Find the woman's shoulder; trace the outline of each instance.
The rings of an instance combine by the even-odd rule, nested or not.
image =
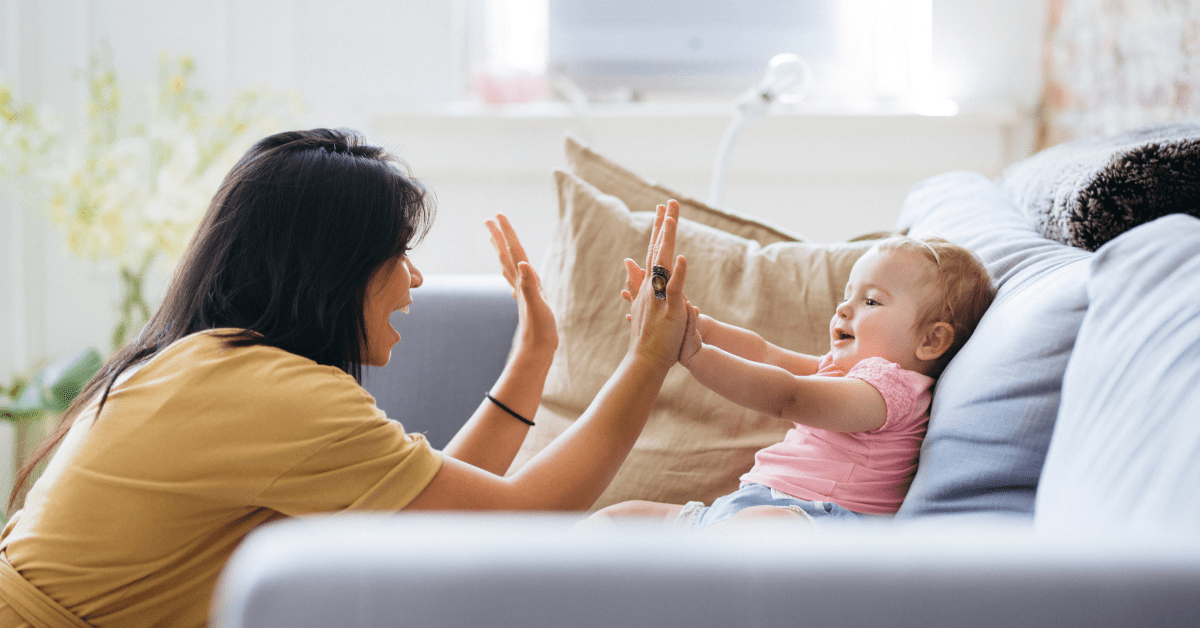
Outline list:
[[[344,401],[341,397],[369,397],[351,376],[336,367],[320,364],[308,358],[268,345],[237,346],[230,341],[242,330],[230,329],[214,329],[191,334],[174,342],[145,364],[131,380],[132,385],[138,379],[174,384],[178,388],[204,390],[212,394],[237,395],[238,391],[252,392],[255,398],[277,402],[311,403],[315,400]]]
[[[307,368],[354,380],[339,368],[319,364],[311,359],[268,344],[241,344],[236,341],[245,337],[245,330],[230,328],[216,328],[190,334],[172,343],[156,356],[164,361],[182,361],[200,365],[220,365],[225,367],[236,366],[243,363],[253,363],[260,366],[269,362],[296,368]]]

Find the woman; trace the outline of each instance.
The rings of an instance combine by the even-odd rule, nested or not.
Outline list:
[[[14,495],[55,445],[57,451],[0,539],[0,626],[202,626],[216,578],[231,552],[252,528],[283,517],[346,510],[580,510],[589,507],[608,484],[637,438],[668,369],[677,359],[687,316],[682,294],[687,263],[678,257],[663,300],[646,295],[634,303],[629,353],[576,425],[511,477],[503,477],[528,430],[558,341],[555,322],[514,230],[501,215],[488,225],[521,314],[512,357],[487,398],[442,453],[384,416],[357,382],[362,365],[385,365],[399,336],[388,322],[393,311],[406,310],[423,278],[406,254],[426,231],[432,214],[424,189],[401,170],[393,157],[349,131],[320,129],[269,136],[250,149],[224,180],[173,279],[163,304],[136,340],[112,358],[64,415],[63,425],[27,466]],[[647,261],[666,266],[673,260],[675,216],[660,216]]]

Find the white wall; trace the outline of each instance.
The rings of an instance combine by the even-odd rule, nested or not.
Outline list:
[[[570,129],[623,163],[695,197],[707,195],[709,164],[726,120],[723,105],[694,114],[619,112],[593,130],[557,110],[516,117],[495,110],[448,116],[443,106],[465,95],[463,16],[468,0],[277,0],[196,2],[149,0],[0,0],[0,80],[15,88],[19,98],[49,104],[73,126],[82,119],[80,70],[93,54],[110,54],[125,87],[125,103],[136,109],[135,93],[154,78],[160,52],[194,55],[198,65],[197,82],[217,102],[246,87],[295,92],[308,108],[295,122],[302,126],[352,126],[397,150],[434,189],[440,201],[438,223],[415,257],[426,272],[488,272],[493,264],[480,221],[498,209],[511,215],[537,256],[553,222],[555,205],[549,170],[561,163],[561,135]],[[820,241],[889,226],[907,187],[920,178],[944,169],[971,168],[995,175],[1007,160],[1023,155],[1028,114],[1040,86],[1040,45],[1047,0],[935,0],[935,66],[942,80],[941,93],[976,111],[957,119],[801,113],[760,122],[740,137],[730,172],[727,207],[757,214]],[[114,268],[77,261],[66,252],[59,232],[42,216],[0,195],[0,381],[7,382],[12,372],[73,354],[87,345],[106,350],[118,294]]]
[[[1045,36],[1049,0],[933,0],[933,68],[935,88],[940,95],[967,105],[980,104],[1011,103],[1028,110],[1036,105],[1043,83],[1042,60],[1042,43]]]

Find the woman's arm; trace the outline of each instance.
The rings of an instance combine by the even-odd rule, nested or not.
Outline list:
[[[813,427],[839,432],[854,432],[878,429],[886,421],[887,409],[883,397],[872,385],[859,379],[835,377],[797,376],[780,367],[749,360],[708,344],[702,344],[685,364],[697,381],[734,403],[763,414]]]
[[[502,477],[447,455],[439,472],[421,494],[407,506],[411,509],[522,510],[581,510],[590,507],[608,485],[639,435],[670,367],[676,362],[687,317],[683,295],[687,260],[673,256],[678,209],[661,217],[651,239],[651,259],[665,267],[674,259],[674,270],[668,283],[666,300],[654,300],[648,281],[632,308],[630,345],[627,354],[605,386],[574,425],[510,477]],[[537,384],[544,383],[544,373]]]
[[[518,304],[519,321],[512,354],[496,383],[489,392],[495,399],[526,419],[533,419],[539,405],[544,385],[558,342],[556,323],[553,314],[545,300],[540,280],[533,269],[512,225],[504,215],[498,214],[495,219],[486,222],[505,277],[512,289]],[[529,431],[529,425],[512,416],[485,397],[475,412],[443,450],[444,454],[494,474],[503,474],[509,467]]]
[[[645,422],[668,368],[660,362],[635,355],[628,355],[584,414],[564,433],[510,477],[501,477],[449,457],[445,458],[441,468],[427,487],[407,508],[417,510],[582,510],[593,504],[607,486],[632,447]]]

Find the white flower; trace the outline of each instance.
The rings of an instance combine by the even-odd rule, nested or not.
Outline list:
[[[43,109],[28,105],[17,106],[11,94],[0,84],[0,176],[18,175],[29,200],[46,208],[50,217],[61,227],[71,252],[88,259],[113,258],[123,270],[141,277],[157,257],[171,264],[183,251],[227,171],[253,142],[279,129],[278,115],[286,101],[248,91],[233,100],[224,111],[208,117],[201,112],[204,94],[188,85],[195,64],[186,56],[173,62],[163,56],[159,84],[145,92],[150,99],[149,117],[138,125],[120,125],[120,94],[115,73],[93,64],[90,80],[89,127],[82,137],[64,141],[59,123]]]

